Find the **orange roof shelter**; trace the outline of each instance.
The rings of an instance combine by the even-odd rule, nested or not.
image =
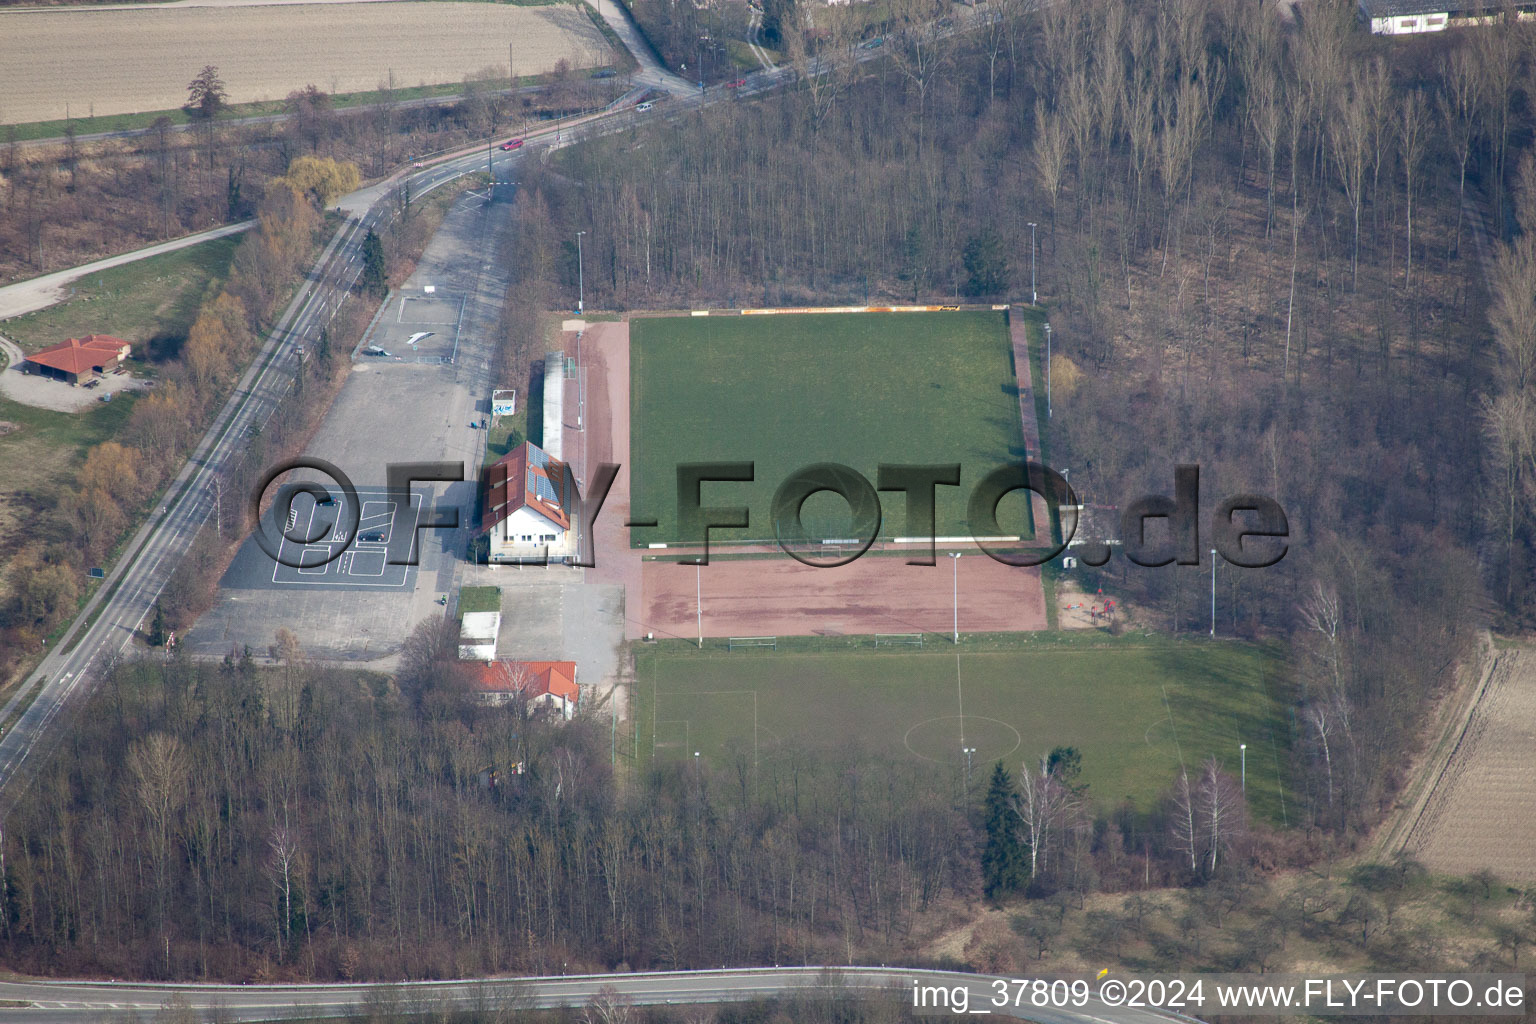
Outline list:
[[[521,696],[532,704],[548,706],[567,718],[573,717],[579,698],[579,687],[576,681],[576,663],[572,661],[518,661],[504,659],[495,661],[473,665],[471,679],[477,695],[486,703],[502,704]]]
[[[111,336],[94,334],[80,339],[71,339],[26,356],[23,366],[27,371],[76,384],[124,361],[132,351],[128,341]]]

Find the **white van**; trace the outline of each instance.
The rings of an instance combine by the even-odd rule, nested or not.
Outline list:
[[[637,105],[635,109],[638,112],[645,112],[650,110],[654,107],[654,102],[647,101]]]

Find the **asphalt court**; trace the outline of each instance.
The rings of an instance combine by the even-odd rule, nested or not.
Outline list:
[[[387,353],[389,362],[436,364],[451,364],[457,360],[460,327],[467,297],[458,293],[411,293],[398,295],[375,323],[356,351],[364,361],[380,358],[380,352]]]
[[[400,324],[413,325],[455,326],[459,323],[464,301],[462,297],[447,295],[402,295],[398,301],[396,322]]]
[[[289,510],[278,541],[278,559],[265,558],[271,566],[270,583],[279,586],[313,587],[317,586],[366,587],[403,589],[411,584],[415,566],[390,564],[390,552],[417,554],[417,525],[421,517],[421,494],[412,492],[408,508],[381,489],[357,489],[357,525],[354,536],[350,531],[352,510],[348,508],[349,496],[332,491],[329,505],[307,492],[293,493],[291,506],[286,496],[280,496],[273,508]],[[276,533],[275,524],[269,524],[269,536]]]

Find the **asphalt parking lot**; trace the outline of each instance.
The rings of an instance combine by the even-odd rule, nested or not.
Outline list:
[[[378,541],[358,541],[325,566],[283,567],[248,539],[222,579],[216,603],[183,639],[195,655],[213,657],[247,645],[259,655],[266,651],[279,627],[293,630],[308,656],[387,668],[416,624],[445,611],[470,538],[484,434],[478,425],[488,414],[494,334],[507,284],[504,261],[496,258],[495,240],[507,236],[513,190],[501,188],[492,204],[481,193],[466,193],[454,205],[405,286],[392,298],[361,345],[350,375],[305,453],[334,464],[356,485],[361,500],[380,501],[391,462],[462,462],[465,481],[416,484],[416,507],[439,514],[457,512],[459,529],[418,529],[419,564],[398,577],[378,565]],[[415,359],[392,357],[418,331],[433,335],[418,340]],[[399,539],[402,520],[398,510],[390,509],[391,549]],[[365,356],[360,352],[374,345],[392,353],[391,357]],[[319,560],[331,552],[314,551],[294,560]],[[360,509],[377,517],[386,510],[376,505]]]

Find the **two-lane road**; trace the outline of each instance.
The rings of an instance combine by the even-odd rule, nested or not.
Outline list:
[[[1191,1020],[1175,1014],[1106,1005],[1093,996],[1080,1005],[1058,1008],[994,1004],[997,977],[971,974],[870,967],[795,967],[522,978],[495,978],[388,985],[389,1000],[405,1010],[427,1013],[452,1007],[470,1009],[507,1005],[515,1008],[534,1009],[584,1005],[608,991],[635,1005],[709,1004],[821,991],[891,992],[910,1006],[920,997],[935,1019],[977,1015],[982,1009],[999,1018],[1035,1020],[1041,1024],[1174,1024]],[[115,1012],[153,1013],[175,1002],[194,1010],[216,1011],[222,1021],[249,1021],[346,1016],[380,995],[381,987],[355,984],[265,986],[23,981],[0,984],[0,1024],[82,1024]],[[958,988],[970,1013],[945,1012],[932,990],[942,988],[948,1007],[959,1005]],[[1015,998],[1016,986],[1005,985],[1007,1004]]]

